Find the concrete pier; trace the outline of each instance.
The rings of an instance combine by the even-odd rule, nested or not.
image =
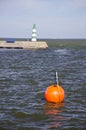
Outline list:
[[[5,41],[0,41],[0,48],[5,48],[12,49],[10,48],[17,49],[42,49],[43,48],[44,49],[48,47],[47,43],[44,41],[38,41],[34,42],[30,41],[16,41],[13,43],[8,43]]]

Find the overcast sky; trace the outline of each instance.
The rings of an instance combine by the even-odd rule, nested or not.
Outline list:
[[[0,0],[0,38],[3,37],[25,38],[31,38],[32,28],[32,27],[35,22],[37,29],[37,34],[38,38],[86,38],[86,0]]]

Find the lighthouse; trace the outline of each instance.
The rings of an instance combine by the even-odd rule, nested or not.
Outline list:
[[[37,37],[36,33],[37,31],[36,30],[36,26],[37,25],[33,24],[32,33],[32,37],[31,41],[37,41],[36,35]]]

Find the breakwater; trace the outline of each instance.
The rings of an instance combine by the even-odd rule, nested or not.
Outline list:
[[[19,49],[34,49],[47,48],[48,46],[46,42],[44,41],[39,41],[35,42],[29,41],[16,41],[13,43],[8,43],[5,41],[0,41],[0,48],[5,48],[12,49],[10,48]]]

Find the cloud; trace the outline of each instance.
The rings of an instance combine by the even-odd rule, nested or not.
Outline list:
[[[70,0],[72,1],[68,1],[70,2],[70,6],[72,6],[74,10],[75,9],[79,9],[86,8],[86,0]]]
[[[86,7],[86,0],[73,0],[73,2],[75,6],[75,7],[79,8]]]

